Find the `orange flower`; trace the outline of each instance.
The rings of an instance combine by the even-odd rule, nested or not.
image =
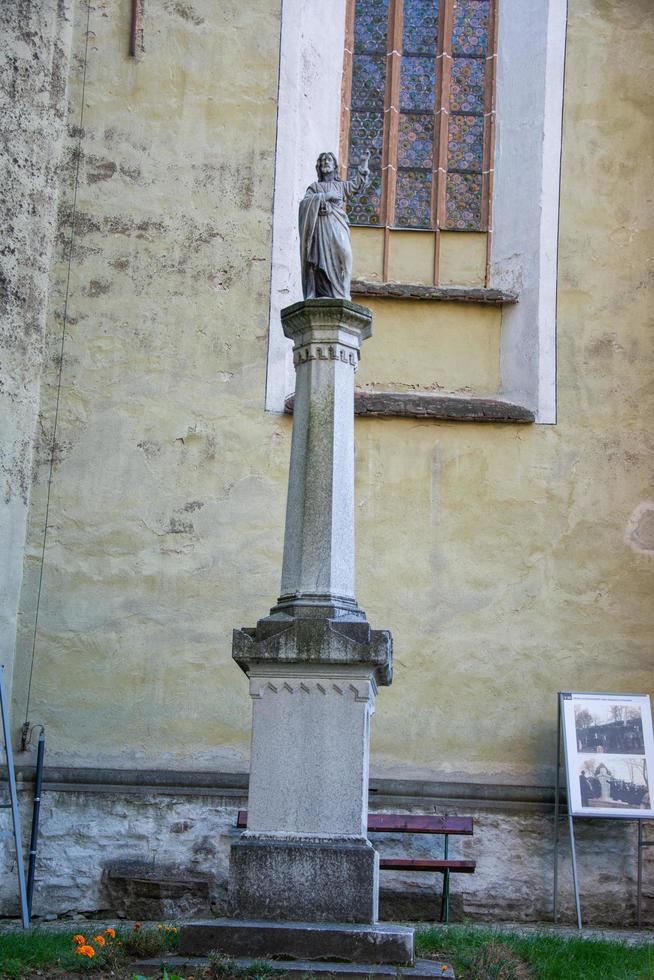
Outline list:
[[[74,942],[78,945],[82,945],[86,943],[86,940],[84,936],[80,934],[76,934],[73,938],[73,942]]]
[[[91,945],[79,945],[76,951],[77,954],[85,956],[91,958],[95,955],[95,951]]]
[[[113,940],[116,936],[116,930],[110,927],[106,929],[105,930],[105,934],[109,936]]]
[[[102,935],[98,935],[94,937],[93,941],[96,943],[100,946],[104,946],[106,941],[104,937]]]
[[[141,929],[141,922],[135,922],[133,927],[135,931],[137,931]]]

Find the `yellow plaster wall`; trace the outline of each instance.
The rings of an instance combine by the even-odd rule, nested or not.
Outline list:
[[[279,26],[277,3],[224,3],[219,16],[210,0],[146,9],[146,54],[135,64],[125,56],[130,4],[94,4],[86,90],[79,212],[71,269],[63,375],[30,718],[46,725],[52,763],[243,770],[247,765],[250,713],[246,681],[230,660],[230,629],[252,624],[274,602],[279,582],[290,419],[262,411],[265,379]],[[550,777],[555,742],[556,692],[561,689],[651,691],[654,540],[637,516],[653,498],[651,308],[646,289],[653,246],[650,172],[653,76],[652,11],[645,1],[580,0],[570,8],[565,102],[558,316],[558,425],[552,426],[474,425],[407,420],[357,420],[358,596],[374,627],[392,629],[395,640],[395,684],[380,693],[373,729],[373,771],[388,775],[531,781]],[[375,304],[376,337],[364,345],[360,384],[394,383],[406,369],[420,386],[488,384],[498,371],[484,340],[462,342],[458,322],[479,337],[498,336],[496,312],[439,308],[437,329],[421,320],[420,304]],[[53,273],[39,466],[33,495],[14,692],[17,717],[25,710],[62,316],[66,298],[68,211],[72,197],[74,129],[64,179],[60,260]],[[78,125],[85,10],[78,11],[70,125]]]
[[[440,282],[444,285],[460,285],[485,286],[485,281],[487,242],[488,234],[469,232],[465,233],[449,232],[440,232]]]
[[[251,621],[274,600],[279,582],[290,419],[263,413],[266,358],[280,9],[266,0],[216,5],[210,0],[193,0],[193,4],[145,5],[145,53],[136,61],[127,56],[131,3],[102,1],[91,8],[80,177],[68,297],[63,372],[46,552],[29,718],[47,725],[49,756],[69,764],[162,765],[243,769],[249,741],[249,708],[244,677],[230,662],[231,627]],[[42,384],[41,460],[33,493],[14,695],[15,716],[24,718],[63,314],[66,303],[67,261],[86,30],[86,5],[79,4],[76,16],[67,159],[63,175],[59,262],[52,275],[47,361]]]
[[[499,350],[501,309],[493,307],[476,307],[461,303],[400,300],[371,299],[365,301],[374,313],[373,338],[366,343],[356,379],[357,386],[389,390],[402,390],[409,388],[465,394],[494,395],[499,387]]]

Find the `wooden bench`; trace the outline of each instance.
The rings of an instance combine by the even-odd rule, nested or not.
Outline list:
[[[444,874],[441,900],[440,921],[447,923],[449,918],[449,897],[450,877],[451,873],[474,873],[477,863],[473,860],[448,859],[449,836],[473,836],[473,817],[448,817],[437,815],[417,814],[373,813],[368,816],[368,832],[415,834],[419,833],[443,836],[444,840],[443,859],[420,859],[385,857],[380,857],[380,870],[432,872]],[[236,824],[239,829],[247,829],[247,810],[239,810]]]

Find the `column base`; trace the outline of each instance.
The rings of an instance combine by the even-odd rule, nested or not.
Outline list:
[[[355,963],[376,964],[403,964],[411,966],[414,962],[414,932],[412,928],[390,924],[358,925],[338,923],[281,922],[229,919],[216,919],[190,923],[181,927],[179,937],[179,952],[186,955],[200,955],[211,950],[217,950],[231,957],[247,956],[256,958],[271,957],[288,957],[304,960],[330,960]]]
[[[367,840],[294,840],[245,835],[230,848],[229,901],[232,915],[244,919],[263,919],[323,922],[353,922],[375,923],[378,916],[378,854]]]

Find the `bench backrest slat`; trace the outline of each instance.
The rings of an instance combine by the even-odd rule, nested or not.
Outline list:
[[[460,835],[471,836],[473,832],[473,817],[453,817],[436,815],[414,814],[375,813],[368,816],[368,831],[372,832],[403,833],[421,833],[445,835]],[[240,810],[238,813],[237,828],[247,828],[247,810]]]
[[[374,832],[419,833],[447,835],[473,835],[473,819],[469,817],[454,817],[437,815],[417,814],[395,814],[375,813],[368,816],[368,830]]]

